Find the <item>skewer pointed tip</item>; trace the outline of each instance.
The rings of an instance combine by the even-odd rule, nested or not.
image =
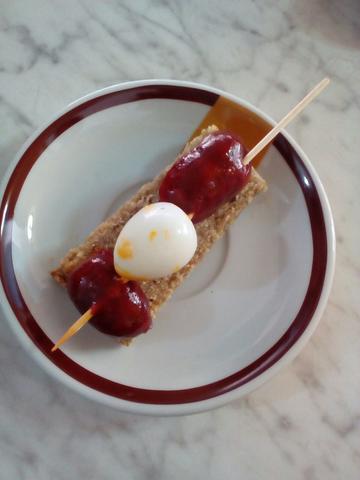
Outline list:
[[[89,308],[64,334],[52,348],[51,351],[52,352],[56,351],[58,348],[66,342],[76,333],[91,319],[93,315],[92,308]]]

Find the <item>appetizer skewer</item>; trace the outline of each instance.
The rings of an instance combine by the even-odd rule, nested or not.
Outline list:
[[[151,305],[137,281],[148,281],[174,274],[191,263],[196,250],[196,232],[192,223],[202,222],[222,208],[221,206],[238,196],[252,178],[256,185],[252,197],[258,192],[265,189],[265,185],[250,164],[254,157],[272,141],[278,133],[300,113],[329,83],[329,79],[324,79],[298,104],[248,153],[239,140],[232,134],[211,129],[195,142],[195,148],[187,148],[162,179],[158,192],[160,203],[151,203],[140,210],[127,222],[120,232],[114,250],[104,249],[91,255],[68,276],[67,282],[68,292],[78,309],[84,313],[65,333],[52,349],[54,351],[91,320],[94,326],[104,333],[120,336],[134,336],[147,331],[151,325]],[[168,229],[172,224],[175,242],[172,246],[159,244],[156,250],[148,251],[148,245],[158,237],[160,231],[164,239],[170,238]],[[58,270],[52,274],[57,280],[62,279]],[[145,254],[134,258],[134,249]],[[250,196],[237,213],[251,200]]]

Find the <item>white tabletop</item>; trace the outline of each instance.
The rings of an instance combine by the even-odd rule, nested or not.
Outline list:
[[[92,403],[55,382],[39,369],[22,349],[1,317],[0,326],[0,479],[18,479],[56,480],[73,478],[100,479],[229,479],[358,479],[360,474],[360,322],[359,285],[360,265],[358,249],[360,242],[359,214],[360,164],[360,4],[358,0],[301,2],[292,0],[218,1],[111,1],[14,0],[2,2],[0,21],[0,178],[23,141],[42,123],[71,101],[95,89],[127,80],[160,77],[199,81],[219,87],[246,99],[276,118],[280,117],[324,76],[330,76],[332,84],[322,96],[288,129],[310,157],[324,184],[334,213],[338,244],[336,272],[330,301],[316,333],[297,359],[267,384],[246,398],[212,412],[181,418],[158,418],[130,416]]]

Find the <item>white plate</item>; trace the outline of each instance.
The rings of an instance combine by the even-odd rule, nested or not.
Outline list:
[[[81,242],[84,237],[138,187],[171,162],[219,95],[225,96],[254,112],[272,124],[272,120],[247,103],[215,89],[192,83],[172,81],[143,81],[119,85],[96,92],[77,101],[31,137],[16,158],[4,181],[1,211],[1,301],[6,316],[24,345],[46,369],[62,381],[94,399],[130,412],[157,414],[185,414],[219,406],[252,390],[295,356],[313,332],[321,316],[329,293],[334,269],[335,241],[332,217],[324,190],[309,160],[293,140],[284,132],[269,150],[259,169],[269,185],[269,190],[253,202],[159,314],[150,333],[137,338],[129,348],[120,347],[114,339],[103,335],[91,327],[85,328],[54,355],[50,353],[51,346],[78,315],[66,294],[49,276],[49,272],[69,248]]]

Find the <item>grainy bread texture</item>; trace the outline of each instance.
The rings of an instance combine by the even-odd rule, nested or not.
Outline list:
[[[203,221],[195,225],[198,238],[198,246],[195,254],[189,263],[180,270],[170,276],[155,280],[139,282],[150,303],[151,313],[153,317],[160,306],[170,298],[176,288],[182,283],[185,278],[200,261],[206,253],[223,234],[240,213],[254,198],[259,193],[266,190],[266,183],[253,168],[250,179],[240,193],[231,201],[223,205],[212,215]],[[82,244],[70,250],[62,260],[59,267],[52,272],[52,277],[61,284],[65,286],[68,275],[95,251],[101,248],[114,248],[118,236],[125,223],[139,210],[145,206],[158,201],[158,192],[160,184],[168,169],[165,169],[152,181],[143,185],[136,194],[91,233]],[[186,145],[181,155],[198,145],[204,136],[218,129],[214,125],[201,132],[200,136],[195,138]]]

